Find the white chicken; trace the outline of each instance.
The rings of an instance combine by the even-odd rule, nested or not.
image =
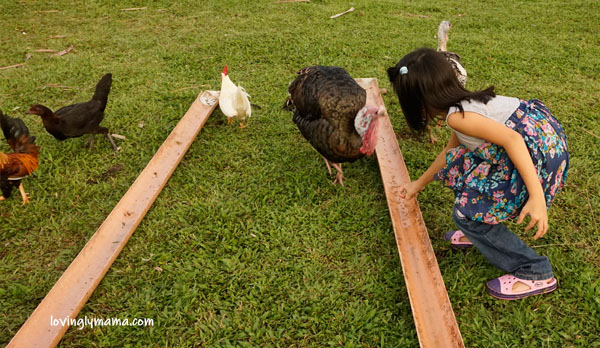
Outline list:
[[[438,27],[438,32],[437,36],[438,42],[437,51],[441,53],[452,66],[455,72],[455,74],[460,84],[465,87],[467,79],[467,72],[461,63],[461,57],[456,53],[447,51],[448,33],[451,27],[451,23],[448,21],[442,21]],[[428,124],[426,127],[429,137],[431,144],[436,143],[438,139],[433,136],[431,129]],[[439,128],[443,123],[443,119],[438,119],[437,127]]]
[[[219,97],[219,106],[224,115],[228,118],[228,124],[233,123],[233,119],[236,118],[240,121],[240,128],[244,128],[247,126],[243,123],[251,116],[251,106],[248,93],[239,85],[236,86],[231,80],[228,75],[228,69],[226,65],[221,74],[222,78],[221,89]]]
[[[438,44],[437,51],[442,53],[448,61],[453,67],[455,71],[457,78],[463,87],[465,87],[467,78],[467,72],[461,63],[461,58],[457,53],[447,51],[448,33],[451,27],[451,23],[448,21],[442,21],[438,27],[438,35],[437,33]]]

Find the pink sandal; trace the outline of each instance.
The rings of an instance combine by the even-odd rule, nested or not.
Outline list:
[[[494,297],[505,300],[515,300],[525,298],[534,295],[552,292],[557,289],[557,281],[555,277],[548,280],[527,280],[516,277],[511,274],[507,274],[505,275],[491,280],[486,283],[488,293]],[[529,286],[529,289],[521,291],[513,291],[513,285],[519,282],[528,286]]]
[[[461,238],[465,236],[465,234],[460,230],[453,230],[455,231],[450,231],[445,234],[443,239],[451,243],[450,244],[450,245],[457,248],[468,248],[473,247],[473,244],[469,241],[461,241]]]

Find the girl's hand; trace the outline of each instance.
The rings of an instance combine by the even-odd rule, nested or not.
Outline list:
[[[424,185],[423,185],[417,180],[400,186],[399,195],[401,198],[409,200],[416,196],[418,193],[424,189]]]
[[[530,216],[530,221],[525,230],[526,231],[530,229],[537,224],[537,232],[534,237],[535,240],[543,236],[547,232],[548,228],[548,220],[546,204],[544,197],[533,199],[531,196],[523,208],[517,222],[518,224],[522,223],[527,214]]]

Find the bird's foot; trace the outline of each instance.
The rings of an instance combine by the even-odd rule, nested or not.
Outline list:
[[[25,195],[22,200],[22,206],[24,206],[28,203],[30,203],[30,199],[28,195],[28,193],[26,197]]]
[[[245,129],[247,127],[242,120],[240,123],[240,127],[241,129]]]
[[[106,133],[106,135],[112,146],[114,151],[117,152],[119,152],[121,149],[121,147],[116,146],[116,145],[112,137],[109,133]]]
[[[333,185],[337,184],[338,182],[340,185],[340,186],[344,187],[344,181],[343,183],[344,177],[343,173],[338,171],[336,174],[336,177],[334,181],[333,180]]]
[[[232,117],[228,117],[227,125],[228,124],[233,124],[233,118]]]
[[[344,176],[341,163],[335,163],[331,162],[331,164],[337,171],[335,180],[333,182],[334,186],[337,182],[338,183],[343,187],[344,187],[344,182],[343,184]]]
[[[25,192],[22,182],[19,186],[19,191],[22,197],[22,206],[30,202],[29,194]]]
[[[4,201],[5,199],[5,197],[4,196],[0,196],[0,201]]]

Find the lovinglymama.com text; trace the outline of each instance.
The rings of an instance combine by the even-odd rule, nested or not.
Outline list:
[[[116,318],[88,318],[87,316],[76,318],[70,318],[69,316],[62,318],[54,318],[51,314],[50,319],[50,326],[72,326],[77,327],[80,331],[84,328],[90,328],[106,326],[122,326],[145,327],[154,326],[154,320],[150,318],[135,318],[131,319],[125,318],[126,319]]]

